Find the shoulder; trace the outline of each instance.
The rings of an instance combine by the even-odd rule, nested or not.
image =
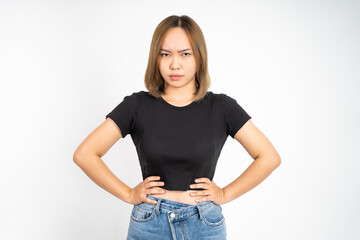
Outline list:
[[[149,97],[153,97],[146,91],[141,90],[139,91],[133,92],[126,95],[124,98],[130,98],[134,100],[138,100],[139,99]]]
[[[139,98],[155,98],[155,97],[151,95],[148,91],[141,90],[137,92],[133,92],[133,94]]]
[[[230,103],[237,100],[235,100],[235,99],[224,93],[214,93],[210,91],[209,93],[211,97],[212,96],[215,100],[216,101],[221,102],[223,104]]]
[[[234,109],[238,109],[242,111],[244,111],[244,110],[235,97],[229,95],[224,93],[220,93],[216,94],[217,97],[219,102],[221,103],[222,107],[226,113],[227,112],[231,111]]]
[[[147,91],[141,90],[142,91],[133,92],[134,98],[136,97],[136,98],[140,105],[141,104],[146,104],[151,103],[155,100],[157,99]]]
[[[146,92],[142,90],[140,91],[133,92],[128,94],[128,96],[132,96],[136,97],[141,96],[146,94]]]
[[[237,102],[236,101],[234,98],[233,98],[224,93],[217,93],[210,91],[209,90],[203,99],[204,101],[214,103],[221,105],[231,105]]]

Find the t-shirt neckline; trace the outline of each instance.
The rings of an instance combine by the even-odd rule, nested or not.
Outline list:
[[[197,102],[195,101],[194,101],[188,104],[189,105],[181,106],[176,106],[169,103],[166,100],[165,101],[161,95],[160,98],[161,102],[165,104],[165,105],[174,109],[186,109],[192,106]]]

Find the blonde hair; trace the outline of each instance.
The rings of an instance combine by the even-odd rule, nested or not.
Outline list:
[[[149,93],[156,98],[160,98],[162,93],[164,93],[164,80],[161,75],[159,69],[158,58],[162,41],[167,31],[171,28],[180,27],[185,30],[192,48],[196,62],[196,72],[195,76],[196,88],[194,102],[204,98],[210,85],[210,77],[208,72],[207,51],[205,40],[202,31],[195,21],[186,15],[179,16],[175,15],[171,15],[160,22],[154,32],[149,53],[148,63],[144,79],[145,85]]]

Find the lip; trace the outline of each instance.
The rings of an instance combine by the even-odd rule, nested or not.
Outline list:
[[[182,75],[177,75],[173,74],[175,75],[170,75],[170,78],[173,80],[178,80],[184,76]]]

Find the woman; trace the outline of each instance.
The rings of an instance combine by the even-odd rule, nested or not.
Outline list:
[[[189,16],[172,16],[166,18],[157,27],[153,36],[145,78],[145,85],[149,92],[141,91],[129,95],[106,116],[106,120],[83,141],[74,154],[74,161],[96,184],[120,199],[134,206],[131,213],[127,239],[218,239],[226,239],[226,227],[221,205],[232,201],[253,188],[266,178],[280,163],[280,157],[270,142],[252,122],[250,117],[236,100],[224,94],[218,94],[208,91],[210,83],[207,65],[207,53],[205,41],[201,29]],[[133,188],[126,185],[109,170],[101,158],[120,138],[130,134],[136,147],[142,171],[143,181]],[[228,135],[237,140],[255,161],[235,180],[224,188],[219,187],[212,181],[217,161]]]

